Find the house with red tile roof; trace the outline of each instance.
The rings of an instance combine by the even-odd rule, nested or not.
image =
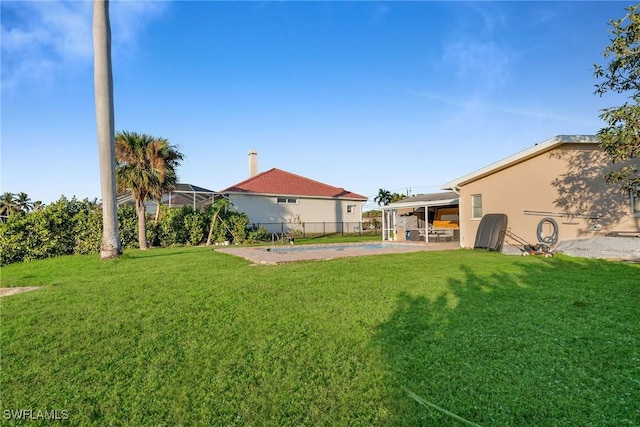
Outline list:
[[[279,169],[273,168],[258,174],[254,156],[252,163],[252,155],[256,152],[250,152],[250,160],[249,169],[251,177],[219,192],[225,195],[238,211],[246,213],[253,224],[289,223],[293,224],[310,223],[323,223],[362,222],[362,206],[367,201],[367,197],[353,192]]]

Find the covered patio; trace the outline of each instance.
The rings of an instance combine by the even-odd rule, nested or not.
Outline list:
[[[459,241],[459,196],[454,192],[443,192],[437,193],[425,194],[407,198],[382,207],[382,240],[389,241],[423,241],[427,242],[448,241]]]

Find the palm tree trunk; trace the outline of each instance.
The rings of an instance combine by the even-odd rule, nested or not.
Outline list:
[[[114,118],[113,87],[111,56],[111,38],[108,0],[94,0],[93,21],[94,67],[94,83],[96,118],[102,201],[103,223],[103,235],[99,258],[104,259],[116,258],[121,252],[118,224],[115,173],[115,141]]]
[[[219,207],[215,212],[212,218],[208,235],[206,243],[206,246],[209,246],[211,244],[211,240],[212,236],[216,223],[218,215],[222,208],[223,207]]]
[[[160,214],[160,209],[161,205],[160,201],[157,201],[156,204],[156,211],[154,221],[155,224],[157,224],[159,220]]]
[[[136,200],[136,211],[138,218],[138,232],[139,250],[147,250],[148,248],[146,236],[146,209],[145,205],[144,200]]]

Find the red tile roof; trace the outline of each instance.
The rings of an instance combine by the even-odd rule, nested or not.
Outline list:
[[[318,197],[352,199],[367,201],[367,197],[348,191],[343,188],[334,187],[320,182],[275,168],[273,168],[237,184],[220,191],[222,193],[244,193],[278,195]]]

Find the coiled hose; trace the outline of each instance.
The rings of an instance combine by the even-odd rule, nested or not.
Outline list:
[[[553,218],[547,217],[541,220],[538,225],[537,230],[537,237],[539,242],[544,244],[551,245],[555,245],[558,241],[559,234],[559,230],[557,222]],[[543,236],[543,229],[546,223],[551,224],[552,231],[551,235]]]

